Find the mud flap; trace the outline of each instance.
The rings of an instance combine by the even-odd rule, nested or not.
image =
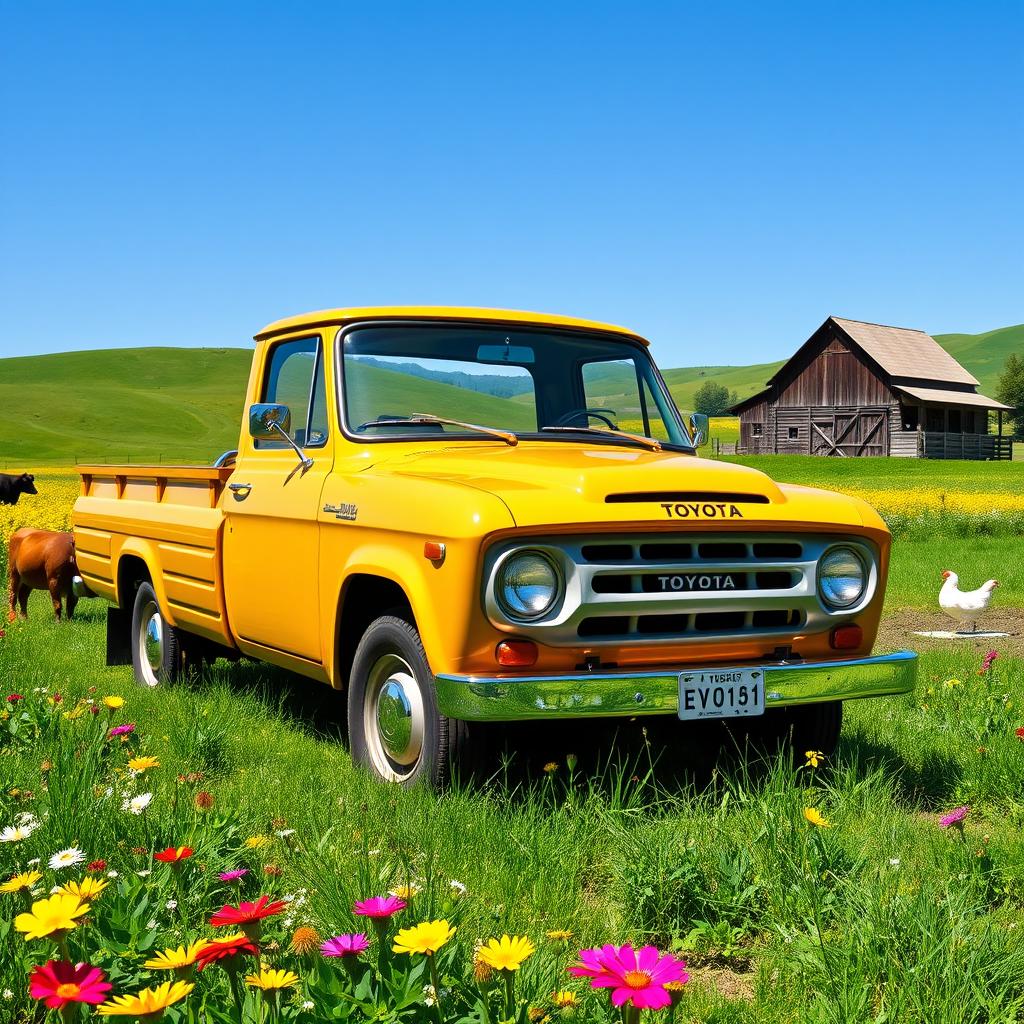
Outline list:
[[[106,624],[106,665],[110,666],[127,665],[132,665],[131,638],[131,613],[116,607],[108,606]]]

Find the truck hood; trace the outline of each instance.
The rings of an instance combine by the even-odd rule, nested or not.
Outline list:
[[[875,526],[877,517],[858,499],[811,488],[778,484],[761,472],[744,466],[677,453],[596,445],[563,444],[558,442],[522,442],[513,448],[468,443],[406,452],[375,465],[371,471],[452,483],[493,494],[506,504],[517,527],[650,521],[659,524],[709,521],[741,527],[756,523],[826,523],[852,527]]]

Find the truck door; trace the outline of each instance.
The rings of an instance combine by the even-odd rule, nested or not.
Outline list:
[[[304,470],[294,450],[283,440],[252,439],[244,422],[235,469],[221,502],[226,518],[224,540],[224,583],[229,623],[238,639],[320,664],[323,659],[320,636],[318,578],[318,512],[321,493],[333,459],[326,390],[325,356],[322,337],[316,335],[269,342],[255,386],[249,392],[261,402],[287,405],[291,414],[290,435],[312,461],[310,468]]]

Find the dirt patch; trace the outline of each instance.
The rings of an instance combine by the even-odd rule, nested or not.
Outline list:
[[[723,965],[720,961],[704,962],[699,958],[685,957],[691,983],[695,982],[713,989],[724,998],[732,1000],[740,999],[754,1001],[756,976],[753,962],[743,958],[728,966]]]
[[[991,648],[1007,654],[1024,655],[1024,610],[994,608],[979,621],[979,629],[1006,632],[1010,636],[997,638],[973,638],[969,635],[952,639],[929,638],[913,635],[918,631],[956,630],[957,624],[938,609],[902,609],[883,615],[875,648],[879,651],[909,647],[920,652],[942,648],[949,649],[963,645],[969,645],[979,652],[979,658]]]

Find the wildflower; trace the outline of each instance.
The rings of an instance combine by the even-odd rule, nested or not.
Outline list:
[[[249,849],[260,849],[267,845],[271,840],[269,836],[263,835],[255,835],[248,838],[244,841],[244,846]]]
[[[335,936],[323,942],[320,948],[322,955],[329,958],[336,957],[344,957],[357,955],[365,951],[369,945],[368,936],[364,933],[354,933]]]
[[[413,883],[404,885],[400,885],[389,891],[391,896],[401,900],[410,900],[420,893],[420,888]]]
[[[26,940],[53,936],[71,930],[79,924],[78,919],[89,912],[90,904],[80,902],[78,897],[65,893],[58,894],[35,901],[29,912],[20,914],[15,918],[14,925],[16,930],[25,933]]]
[[[173,867],[180,866],[180,862],[191,857],[194,852],[192,848],[187,846],[169,847],[159,852],[154,854],[154,860],[163,863],[167,863]]]
[[[805,767],[817,768],[825,757],[822,751],[809,750],[805,752],[806,763]]]
[[[186,946],[180,946],[175,949],[169,948],[154,955],[144,963],[144,967],[155,970],[172,970],[180,973],[193,967],[200,952],[212,943],[206,939],[200,939]]]
[[[395,896],[374,897],[354,903],[353,912],[357,915],[372,918],[388,918],[406,908],[407,904],[404,900]]]
[[[240,931],[218,940],[209,941],[195,956],[195,962],[199,971],[204,970],[209,964],[225,961],[227,966],[234,965],[238,957],[246,955],[258,955],[256,944]]]
[[[114,695],[107,695],[102,698],[103,703],[109,710],[117,710],[123,707],[125,702],[122,697]]]
[[[119,1015],[158,1020],[157,1014],[162,1014],[164,1010],[185,998],[194,989],[194,984],[180,980],[166,982],[153,988],[144,988],[134,995],[118,996],[100,1006],[97,1011],[101,1015]]]
[[[287,839],[295,834],[295,829],[291,828],[286,828],[275,831],[275,835],[279,838]]]
[[[984,655],[982,662],[982,672],[986,673],[990,671],[993,664],[998,657],[998,652],[994,650],[991,650]]]
[[[145,869],[136,871],[136,875],[141,878],[149,877],[152,873],[150,869]]]
[[[22,841],[30,836],[34,830],[34,827],[18,826],[5,826],[0,832],[0,842],[6,843]]]
[[[301,926],[295,930],[291,937],[290,944],[291,950],[300,956],[314,952],[321,942],[321,938],[316,929],[308,926]]]
[[[465,884],[457,880],[451,879],[449,884],[451,889],[453,890],[454,895],[459,896],[465,895],[467,888]]]
[[[104,871],[107,866],[107,862],[102,859],[97,859],[92,861],[87,865],[86,870],[91,873],[99,873]]]
[[[559,942],[566,942],[572,938],[574,934],[572,930],[550,930],[546,932],[546,936],[549,940]]]
[[[473,965],[473,973],[474,979],[480,986],[485,986],[491,983],[493,979],[494,973],[492,968],[478,958],[474,956]]]
[[[307,1011],[310,1011],[314,1009],[316,1004],[310,1000],[304,1000],[300,1005],[300,1009]]]
[[[87,875],[81,882],[71,881],[64,884],[61,891],[76,897],[83,902],[90,902],[100,895],[109,883],[104,880]]]
[[[527,937],[521,936],[511,937],[505,933],[500,940],[490,939],[477,951],[476,959],[496,970],[509,971],[516,971],[528,957],[535,952],[535,946]]]
[[[897,857],[893,857],[888,860],[891,867],[898,868],[901,863],[901,859]]]
[[[279,914],[287,906],[285,901],[271,901],[268,896],[260,896],[256,902],[241,902],[237,908],[226,904],[210,917],[210,924],[215,927],[232,926],[239,927],[250,939],[258,940],[261,920]]]
[[[246,985],[259,989],[265,993],[276,992],[293,987],[298,984],[299,979],[296,973],[285,970],[277,970],[263,967],[258,975],[254,974],[246,977]]]
[[[815,808],[803,808],[803,815],[807,822],[819,828],[831,828],[831,823]]]
[[[128,768],[134,773],[141,774],[151,769],[160,767],[160,762],[158,758],[154,756],[141,756],[128,759]]]
[[[0,884],[0,893],[8,894],[26,890],[31,890],[34,885],[43,878],[42,873],[34,870],[14,875],[4,883]]]
[[[264,865],[264,874],[268,877],[280,877],[284,874],[284,869],[277,865],[273,864]]]
[[[969,812],[969,806],[965,805],[955,809],[940,817],[938,824],[942,828],[946,828],[953,827],[963,831],[963,823]]]
[[[7,701],[12,704],[16,703],[24,699],[22,695],[15,693],[8,695]]]
[[[0,994],[4,1000],[8,1001],[13,1000],[14,996],[14,992],[9,988],[5,988]]]
[[[68,962],[49,960],[45,965],[32,967],[29,978],[29,993],[32,998],[43,1001],[49,1009],[62,1009],[70,1003],[84,1003],[96,1005],[103,1002],[113,985],[105,981],[106,975],[102,970],[84,963],[72,964]]]
[[[134,723],[126,723],[112,728],[108,731],[108,738],[124,737],[133,733],[136,727]]]
[[[136,815],[140,815],[144,812],[151,802],[153,798],[153,793],[143,793],[124,800],[122,804],[122,809],[126,812]]]
[[[552,774],[558,770],[559,766],[558,762],[552,761],[548,761],[543,767],[543,771],[548,774]]]
[[[243,868],[239,869],[235,869],[220,873],[218,877],[221,881],[228,882],[236,881],[240,879],[248,873],[248,869]]]
[[[627,1003],[639,1009],[660,1009],[670,1005],[671,997],[665,987],[668,982],[685,982],[689,980],[685,963],[669,954],[662,955],[654,946],[646,946],[636,952],[629,943],[617,948],[608,944],[601,949],[580,950],[580,963],[568,969],[574,976],[590,978],[592,988],[610,987],[612,1005],[619,1007]]]
[[[570,771],[574,771],[577,766],[578,760],[577,755],[573,753],[568,753],[565,758],[566,764]]]
[[[85,856],[83,852],[76,848],[72,847],[55,853],[49,860],[49,867],[54,870],[59,870],[66,867],[74,866],[85,860]]]
[[[962,685],[961,681],[957,679],[949,679],[943,684],[947,688],[953,688]]]
[[[579,1005],[579,999],[577,995],[570,990],[559,990],[551,993],[551,1000],[555,1007],[560,1009],[575,1008]]]
[[[107,872],[107,877],[113,879],[119,878],[119,872],[113,869]]]
[[[454,936],[456,929],[446,920],[436,920],[401,929],[395,936],[392,951],[397,953],[433,955]]]
[[[214,805],[214,798],[210,792],[204,790],[197,793],[194,799],[194,803],[196,808],[201,811],[209,811]]]
[[[1024,742],[1024,727],[1018,727],[1015,731],[1016,737]]]

